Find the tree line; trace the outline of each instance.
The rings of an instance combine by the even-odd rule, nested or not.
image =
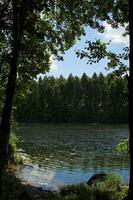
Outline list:
[[[36,81],[32,81],[30,88],[30,94],[21,102],[16,103],[16,109],[14,115],[17,121],[22,122],[31,122],[54,123],[74,123],[78,122],[83,123],[128,123],[128,108],[127,87],[127,79],[119,77],[104,76],[101,72],[98,76],[95,72],[91,78],[84,73],[81,78],[74,76],[71,73],[68,78],[64,78],[62,75],[58,78],[50,77],[45,76],[44,78],[40,78]]]

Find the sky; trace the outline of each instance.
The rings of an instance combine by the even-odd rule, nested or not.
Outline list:
[[[124,32],[124,28],[121,27],[117,29],[110,28],[112,27],[104,21],[105,31],[103,34],[101,34],[95,30],[88,28],[84,29],[86,30],[86,35],[81,37],[81,40],[77,40],[74,46],[69,49],[69,50],[65,52],[64,59],[64,61],[60,61],[54,60],[51,57],[51,63],[50,72],[46,73],[47,76],[51,76],[58,77],[62,75],[67,78],[71,72],[74,76],[78,76],[81,77],[83,73],[85,73],[89,76],[91,77],[95,71],[98,75],[101,71],[106,76],[109,72],[104,69],[107,65],[107,59],[104,59],[97,64],[89,65],[87,63],[87,59],[81,59],[77,58],[75,51],[78,50],[83,50],[85,46],[85,42],[88,40],[93,40],[97,38],[98,39],[99,38],[106,42],[110,40],[112,41],[110,46],[109,49],[117,53],[120,53],[123,47],[127,46],[129,44],[129,40],[128,36],[124,37],[122,35]]]

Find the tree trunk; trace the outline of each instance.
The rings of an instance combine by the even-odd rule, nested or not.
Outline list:
[[[133,20],[132,4],[132,0],[129,0],[129,21],[130,37],[130,47],[129,62],[129,78],[128,82],[129,98],[129,146],[130,162],[130,174],[129,185],[128,198],[126,199],[133,199],[133,23],[132,18]]]
[[[133,72],[131,75],[131,72],[129,78],[128,82],[129,96],[129,147],[130,163],[130,175],[129,184],[128,199],[133,199]]]
[[[14,0],[12,1],[13,5],[12,4],[13,12],[13,20],[12,39],[12,57],[10,65],[10,70],[8,78],[8,82],[6,87],[5,102],[2,114],[0,129],[0,196],[2,196],[3,182],[3,175],[6,169],[8,161],[8,148],[10,132],[10,125],[12,108],[13,100],[15,92],[16,83],[17,71],[17,64],[19,49],[18,31],[17,12],[17,0]]]

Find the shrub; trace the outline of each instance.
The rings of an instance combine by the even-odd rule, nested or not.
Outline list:
[[[59,193],[63,198],[63,200],[120,200],[124,198],[126,196],[128,187],[126,185],[122,185],[121,182],[120,177],[113,174],[111,174],[104,180],[106,181],[99,181],[94,183],[93,185],[89,186],[87,184],[83,183],[75,185],[70,185],[61,187]]]

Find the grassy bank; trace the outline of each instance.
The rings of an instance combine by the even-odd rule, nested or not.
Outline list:
[[[82,183],[74,185],[70,185],[62,187],[57,191],[56,192],[44,191],[40,189],[42,188],[36,188],[32,186],[27,184],[27,185],[22,184],[21,181],[12,175],[8,175],[6,179],[5,196],[4,194],[6,200],[121,200],[126,196],[128,187],[126,185],[122,184],[120,178],[116,176],[112,175],[107,176],[107,177],[104,182],[100,181],[98,181],[89,186],[85,183]]]

